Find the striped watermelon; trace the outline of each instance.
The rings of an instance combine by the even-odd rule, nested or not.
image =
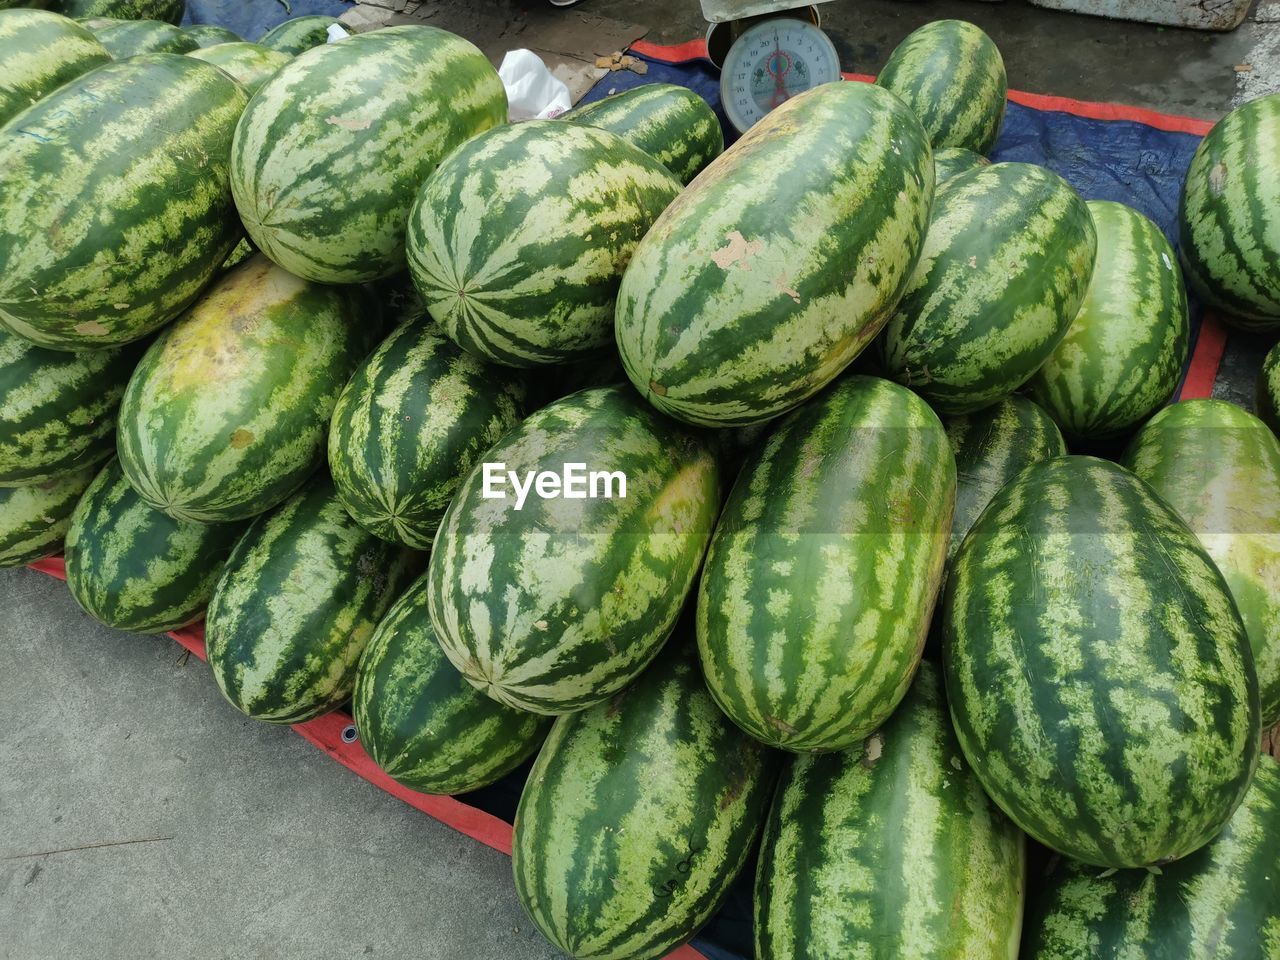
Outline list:
[[[1257,680],[1245,630],[1221,575],[1193,533],[1145,483],[1115,464],[1086,457],[1062,457],[1028,467],[998,493],[969,533],[950,567],[943,610],[943,656],[952,717],[965,754],[987,791],[1008,815],[1037,841],[1082,861],[1106,867],[1139,867],[1165,863],[1198,849],[1221,829],[1243,797],[1257,761],[1260,730]]]
[[[269,48],[292,56],[296,56],[314,47],[326,44],[328,40],[328,28],[333,25],[341,25],[339,20],[329,16],[312,15],[289,19],[270,29],[259,38],[258,43]]]
[[[1088,201],[1088,207],[1097,231],[1097,254],[1088,290],[1067,334],[1028,383],[1031,395],[1050,413],[1068,435],[1093,440],[1112,437],[1137,425],[1167,401],[1180,384],[1189,349],[1189,322],[1186,292],[1173,248],[1157,226],[1132,208],[1110,201]]]
[[[75,353],[45,350],[0,329],[0,487],[40,482],[94,465],[112,454],[115,444],[116,413],[127,382],[141,351],[137,347]]]
[[[579,960],[646,960],[659,957],[692,936],[712,914],[748,858],[767,809],[776,774],[776,757],[740,732],[719,712],[704,686],[688,640],[681,635],[638,682],[608,702],[556,721],[527,781],[516,816],[513,840],[513,871],[519,900],[542,933],[558,948]]]
[[[900,306],[884,330],[883,359],[892,376],[924,396],[941,414],[950,415],[976,411],[1013,392],[1034,374],[1066,334],[1087,291],[1095,257],[1096,235],[1088,206],[1064,179],[1042,167],[1024,163],[999,163],[956,176],[938,192],[924,249]]]
[[[109,25],[94,31],[96,37],[111,56],[118,60],[151,53],[185,53],[197,48],[197,40],[181,29],[171,24],[155,20],[131,20]]]
[[[57,7],[62,14],[74,18],[107,18],[127,20],[139,20],[154,19],[176,24],[182,20],[186,5],[184,0],[55,0]]]
[[[1264,727],[1280,722],[1280,441],[1256,418],[1234,404],[1212,399],[1193,399],[1171,405],[1152,418],[1135,437],[1121,461],[1176,510],[1200,540],[1226,580],[1249,635],[1258,677]]]
[[[202,23],[184,27],[185,32],[196,41],[198,49],[225,43],[240,42],[243,38],[229,29],[213,24],[206,24]]]
[[[113,346],[142,337],[175,317],[205,287],[242,233],[228,188],[231,133],[247,99],[243,90],[223,72],[186,56],[154,54],[102,66],[56,90],[0,130],[0,258],[0,324],[43,346],[67,350]]]
[[[217,584],[208,609],[205,632],[208,661],[217,684],[229,702],[253,719],[288,724],[302,722],[333,710],[351,697],[358,661],[383,615],[420,568],[417,555],[381,541],[359,528],[344,511],[327,476],[322,473],[272,513],[257,519],[235,547]]]
[[[407,242],[409,268],[419,294],[442,329],[464,349],[487,360],[520,367],[569,362],[598,352],[612,343],[615,300],[622,273],[644,234],[682,189],[680,183],[656,160],[609,131],[554,121],[531,121],[487,131],[453,152],[424,183],[410,212]]]
[[[251,94],[291,59],[288,55],[257,44],[242,41],[238,42],[225,42],[194,50],[188,55],[219,67],[236,79]]]
[[[1222,833],[1198,851],[1158,871],[1099,872],[1096,868],[1064,861],[1059,864],[1029,912],[1023,955],[1028,960],[1102,960],[1112,958],[1177,958],[1181,960],[1263,960],[1280,956],[1280,886],[1277,882],[1276,836],[1280,836],[1280,764],[1268,757],[1262,757],[1253,786]]]
[[[399,325],[384,343],[357,369],[338,400],[329,434],[328,459],[340,500],[358,524],[381,538],[420,550],[429,550],[439,522],[462,479],[482,455],[523,416],[525,388],[520,379],[501,369],[485,365],[443,337],[428,316]]]
[[[484,456],[487,463],[503,464],[523,481],[528,472],[560,471],[565,464],[580,463],[589,471],[624,473],[625,497],[615,477],[611,498],[604,483],[592,484],[598,496],[586,499],[542,499],[532,493],[518,510],[508,482],[505,499],[484,499],[484,464],[477,464],[464,480],[441,523],[429,565],[431,618],[446,656],[476,686],[498,701],[536,713],[570,713],[602,702],[632,681],[655,656],[669,635],[696,576],[720,506],[720,479],[714,458],[703,442],[661,417],[624,386],[586,390],[546,406],[511,431]]]
[[[959,147],[948,147],[934,151],[935,167],[935,179],[938,187],[955,176],[973,169],[990,165],[990,161],[986,157],[971,150]]]
[[[69,19],[47,11],[30,9],[0,10],[0,126],[60,86],[94,68],[110,61],[111,56],[89,31]]]
[[[909,35],[895,48],[875,82],[899,96],[918,116],[935,148],[960,147],[985,155],[992,149],[998,136],[1006,108],[1007,78],[1002,55],[988,35],[972,23],[956,20],[939,20],[924,25]]]
[[[18,566],[59,553],[76,504],[96,473],[96,467],[90,466],[40,483],[17,487],[0,487],[0,568]]]
[[[427,26],[396,26],[358,35],[307,51],[278,71],[257,93],[239,120],[232,153],[232,189],[245,228],[257,247],[283,267],[304,278],[329,283],[350,283],[390,276],[405,268],[404,240],[409,208],[422,181],[457,144],[506,120],[506,94],[495,70],[475,46],[458,36]]]
[[[963,757],[950,724],[938,669],[926,660],[897,712],[855,749],[831,754],[795,757],[785,769],[764,831],[756,877],[755,928],[757,960],[864,957],[921,957],[963,960],[1016,960],[1024,894],[1024,836],[987,797]]]
[[[1266,356],[1258,379],[1256,393],[1256,407],[1259,417],[1268,424],[1276,435],[1280,437],[1280,345],[1276,345]]]
[[[837,376],[877,333],[904,291],[923,241],[932,195],[932,157],[923,128],[897,98],[870,84],[825,84],[794,98],[770,114],[716,161],[671,205],[640,244],[623,278],[616,317],[616,338],[627,374],[642,394],[662,411],[692,423],[720,427],[762,422],[795,407]]]
[[[551,720],[496,703],[469,684],[443,655],[427,614],[427,579],[417,579],[383,619],[360,660],[353,700],[353,716],[363,746],[377,765],[398,782],[414,790],[435,794],[457,794],[477,789],[504,777],[537,750],[546,736]]]
[[[262,513],[295,491],[324,459],[327,424],[342,388],[368,349],[374,332],[351,316],[351,302],[344,291],[303,281],[258,256],[225,274],[178,322],[164,331],[141,359],[122,400],[117,447],[126,477],[148,503],[178,519],[215,522],[243,519]]]
[[[82,497],[72,517],[64,548],[67,585],[78,604],[94,619],[116,629],[140,633],[161,633],[190,624],[202,616],[227,558],[243,530],[242,524],[207,525],[174,519],[146,504],[128,484],[117,460],[112,460],[102,469]]]
[[[595,127],[617,134],[661,163],[686,185],[724,150],[723,130],[715,113],[704,99],[687,87],[664,83],[650,83],[641,85],[574,109],[562,115],[560,119]]]
[[[908,390],[885,380],[856,376],[844,379],[787,417],[747,458],[712,539],[700,585],[697,606],[697,641],[710,692],[727,715],[753,737],[771,746],[802,752],[850,749],[882,724],[905,694],[919,661],[941,579],[956,487],[955,467],[942,425],[926,404]]]
[[[1198,297],[1244,328],[1275,333],[1280,330],[1280,238],[1276,211],[1280,209],[1280,94],[1272,94],[1238,106],[1217,124],[1199,145],[1189,168],[1181,200],[1180,217],[1181,249],[1188,282]]]

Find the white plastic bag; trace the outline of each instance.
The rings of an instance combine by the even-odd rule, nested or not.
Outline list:
[[[327,38],[326,43],[329,44],[341,41],[347,39],[351,35],[340,24],[331,24],[326,28]]]
[[[528,49],[518,49],[506,53],[498,72],[506,90],[509,107],[509,120],[514,121],[532,119],[551,119],[567,111],[573,105],[567,85],[554,76],[539,57]]]

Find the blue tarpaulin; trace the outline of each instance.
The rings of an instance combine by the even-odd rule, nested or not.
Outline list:
[[[214,24],[228,28],[244,39],[255,41],[271,28],[288,19],[309,15],[325,15],[337,17],[352,7],[350,0],[288,0],[287,4],[281,0],[188,0],[183,24]]]

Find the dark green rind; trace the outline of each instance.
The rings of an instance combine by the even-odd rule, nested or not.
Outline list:
[[[197,41],[183,30],[171,24],[155,20],[131,20],[102,28],[94,32],[102,46],[118,61],[147,53],[169,53],[182,54],[197,48]]]
[[[459,674],[442,653],[427,614],[427,582],[425,576],[414,583],[383,618],[361,658],[353,699],[353,717],[363,747],[380,768],[399,783],[417,791],[449,795],[467,792],[488,785],[515,769],[542,744],[552,721],[505,706],[479,692]]]
[[[557,720],[526,783],[513,828],[513,867],[517,896],[539,929],[558,948],[579,960],[648,960],[660,957],[695,934],[716,909],[747,860],[768,806],[776,775],[777,757],[736,729],[717,708],[704,688],[688,635],[679,636],[638,682],[608,702]]]
[[[950,724],[938,669],[926,661],[901,705],[883,727],[852,751],[794,758],[783,773],[763,835],[755,888],[756,960],[824,960],[851,957],[920,957],[941,960],[1016,960],[1023,908],[1025,860],[1024,836],[988,798],[965,761]]]
[[[1083,457],[1062,457],[1028,467],[998,493],[965,539],[949,570],[943,608],[943,658],[952,718],[964,753],[989,794],[1016,823],[1044,845],[1087,863],[1118,868],[1156,865],[1187,855],[1211,839],[1228,820],[1246,791],[1256,765],[1260,734],[1258,685],[1247,634],[1223,578],[1193,533],[1145,483],[1114,463]]]
[[[329,433],[328,460],[340,500],[358,524],[381,538],[423,551],[429,550],[441,519],[463,478],[486,451],[523,417],[525,392],[523,381],[508,371],[488,365],[466,353],[441,334],[428,316],[401,324],[355,372],[338,399]]]
[[[73,18],[111,18],[125,20],[158,20],[177,25],[182,19],[186,8],[185,0],[57,0],[58,9],[66,16]]]
[[[887,719],[907,691],[921,655],[942,575],[956,486],[955,466],[941,422],[922,400],[895,383],[866,377],[847,377],[784,419],[764,443],[748,455],[716,528],[701,577],[697,606],[697,644],[709,689],[725,714],[752,736],[768,745],[798,752],[841,750],[853,747]]]
[[[381,541],[359,528],[340,505],[328,476],[321,474],[274,512],[256,520],[237,544],[219,580],[209,607],[205,630],[208,662],[218,685],[229,702],[254,719],[283,724],[303,722],[333,710],[349,698],[355,683],[358,661],[383,615],[420,569],[419,556]]]
[[[12,488],[0,487],[0,568],[18,566],[56,554],[60,551],[74,509],[82,493],[94,477],[97,468],[90,466],[42,483]]]
[[[991,161],[984,156],[973,151],[959,147],[947,147],[934,151],[936,185],[940,188],[943,183],[964,172],[990,165]]]
[[[1256,408],[1258,415],[1272,430],[1276,435],[1280,437],[1280,344],[1268,351],[1258,378],[1256,390]]]
[[[43,10],[11,9],[0,11],[0,126],[60,86],[94,68],[110,61],[111,56],[87,29],[64,17]]]
[[[254,43],[240,41],[220,43],[192,51],[189,55],[219,67],[229,74],[251,94],[292,59],[288,55]]]
[[[509,484],[506,499],[483,499],[483,464],[477,464],[461,485],[442,522],[429,565],[431,618],[447,657],[472,683],[502,703],[540,714],[571,713],[602,702],[631,682],[655,656],[671,632],[696,576],[720,506],[720,477],[715,459],[703,442],[655,413],[626,386],[586,390],[546,406],[508,433],[484,458],[524,477],[527,471],[561,471],[565,463],[584,463],[588,471],[623,471],[627,478],[626,497],[605,498],[540,500],[534,492],[518,512]]]
[[[102,66],[56,90],[0,130],[0,249],[0,324],[43,346],[66,350],[109,347],[141,338],[171,320],[190,303],[214,275],[242,233],[231,197],[228,168],[232,131],[247,99],[243,89],[222,71],[184,55],[152,54]]]
[[[243,39],[239,35],[224,27],[212,24],[195,24],[183,28],[185,32],[195,40],[198,48],[204,48],[224,43],[239,42]]]
[[[294,56],[298,55],[314,47],[326,44],[328,40],[327,27],[341,23],[338,19],[327,16],[304,16],[287,20],[270,29],[259,38],[258,43],[269,48]]]
[[[138,633],[163,633],[189,624],[201,618],[229,554],[244,530],[244,524],[206,525],[173,519],[146,504],[130,487],[115,459],[105,466],[84,494],[73,514],[64,547],[66,580],[73,597],[85,612],[108,627]]]
[[[618,93],[565,113],[559,119],[596,127],[618,135],[663,164],[686,185],[724,150],[723,130],[717,117],[706,101],[687,87],[663,83],[649,83]]]

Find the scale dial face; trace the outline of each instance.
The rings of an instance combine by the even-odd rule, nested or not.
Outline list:
[[[837,53],[831,41],[820,29],[809,22],[788,18],[770,18],[753,25],[738,38],[726,57],[721,76],[721,98],[726,114],[735,127],[744,132],[770,111],[789,99],[818,85],[841,79]]]

